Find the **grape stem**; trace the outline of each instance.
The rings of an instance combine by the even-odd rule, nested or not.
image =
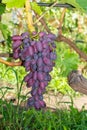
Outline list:
[[[27,20],[28,28],[30,32],[34,32],[35,30],[34,26],[33,25],[32,10],[31,9],[30,0],[26,0],[25,2],[25,6],[26,16]]]
[[[17,62],[10,62],[6,61],[1,58],[0,59],[0,63],[2,63],[9,66],[21,66],[22,62],[21,61]]]

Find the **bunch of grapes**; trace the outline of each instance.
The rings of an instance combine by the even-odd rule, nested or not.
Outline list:
[[[54,42],[56,38],[57,37],[53,34],[48,34],[44,32],[40,32],[38,35],[38,40],[34,40],[32,37],[31,39],[28,32],[25,32],[20,35],[16,35],[12,37],[13,45],[13,55],[14,59],[18,59],[19,58],[22,62],[22,64],[25,68],[27,72],[29,72],[24,78],[25,83],[26,81],[26,86],[28,87],[32,87],[31,92],[31,96],[28,100],[28,106],[31,107],[36,107],[34,108],[38,109],[42,108],[46,106],[45,102],[43,100],[43,93],[45,92],[46,86],[47,86],[49,81],[51,80],[51,76],[50,76],[49,72],[52,71],[54,64],[55,66],[54,60],[56,59],[56,55],[55,50],[56,46],[55,46]]]

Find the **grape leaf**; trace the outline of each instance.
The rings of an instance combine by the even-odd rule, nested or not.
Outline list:
[[[87,13],[87,0],[76,0],[76,1]]]
[[[25,0],[2,0],[2,3],[5,3],[8,8],[17,7],[17,8],[22,7],[24,6]]]
[[[40,6],[37,6],[39,5],[35,2],[31,2],[32,9],[39,15],[43,14],[42,13]]]
[[[2,3],[0,3],[0,15],[2,15],[5,11],[6,5]]]
[[[9,32],[7,25],[0,23],[0,29],[2,33],[4,38],[7,39],[10,34],[10,30]]]

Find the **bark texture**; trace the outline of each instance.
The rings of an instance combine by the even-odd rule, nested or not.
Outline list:
[[[70,73],[68,76],[68,83],[73,90],[74,88],[74,90],[84,94],[87,95],[87,79],[84,77],[83,76],[80,71],[76,70],[74,70],[71,72]]]

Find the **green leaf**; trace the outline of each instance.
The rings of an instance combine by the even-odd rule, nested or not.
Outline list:
[[[2,33],[4,38],[7,39],[10,33],[10,31],[9,31],[7,26],[4,24],[0,23],[0,29]]]
[[[82,8],[87,12],[87,0],[76,0],[76,1],[80,6]]]
[[[40,6],[37,6],[39,5],[35,2],[31,2],[32,9],[39,15],[43,14],[42,13]]]
[[[0,3],[0,15],[2,15],[5,11],[6,5],[2,3]]]
[[[22,7],[24,6],[25,2],[25,0],[2,0],[2,3],[5,3],[8,8],[17,7],[17,8]]]

